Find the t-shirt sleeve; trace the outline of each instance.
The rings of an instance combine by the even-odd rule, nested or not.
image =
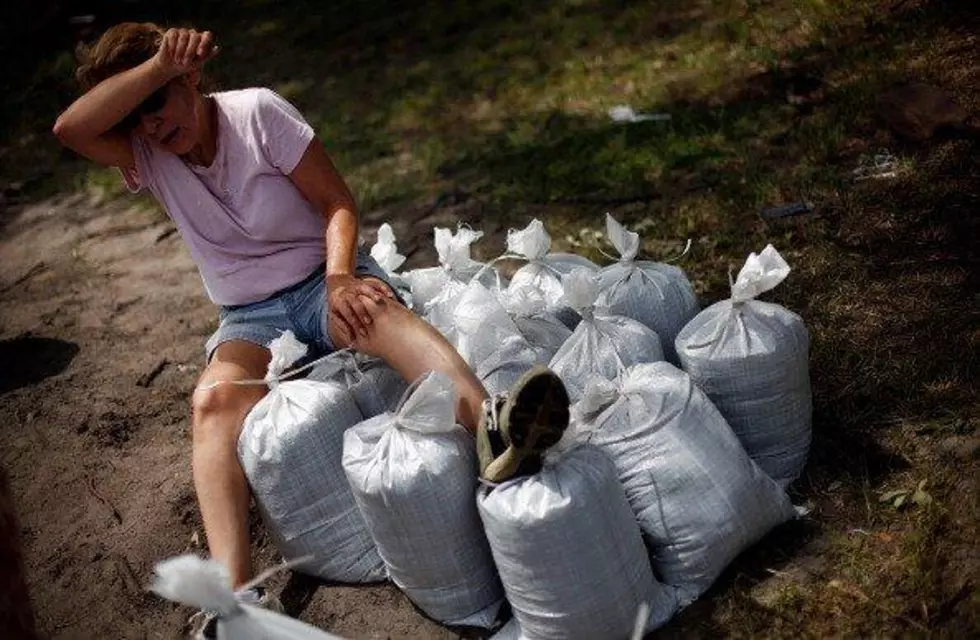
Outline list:
[[[261,145],[268,161],[284,174],[288,175],[295,169],[315,135],[314,131],[294,106],[270,89],[262,89],[257,92],[256,103],[256,121]]]

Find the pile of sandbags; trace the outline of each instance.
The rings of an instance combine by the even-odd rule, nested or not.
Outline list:
[[[445,624],[494,628],[506,595],[515,616],[509,628],[522,638],[626,638],[637,628],[652,631],[704,592],[739,553],[796,514],[784,489],[801,471],[809,445],[811,416],[806,329],[798,315],[754,298],[784,279],[789,269],[772,247],[750,257],[732,288],[732,298],[699,311],[690,283],[681,268],[638,260],[640,238],[608,217],[606,234],[622,256],[618,263],[600,269],[582,257],[550,253],[550,238],[539,221],[508,235],[508,257],[525,261],[508,283],[493,265],[473,261],[469,247],[483,234],[464,227],[434,232],[441,265],[401,275],[416,309],[453,343],[490,393],[505,392],[521,374],[544,362],[561,377],[574,403],[570,428],[538,473],[496,485],[478,484],[474,437],[455,422],[455,395],[449,378],[431,372],[409,386],[381,361],[342,350],[312,364],[309,379],[291,379],[286,369],[295,359],[276,345],[266,382],[271,391],[248,415],[239,444],[239,456],[269,529],[286,558],[309,556],[300,569],[326,579],[362,582],[390,577],[422,611]],[[387,228],[371,253],[393,275],[404,260]]]

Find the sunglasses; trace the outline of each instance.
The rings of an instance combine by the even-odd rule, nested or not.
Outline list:
[[[152,93],[133,109],[127,117],[120,123],[123,128],[127,130],[135,129],[140,124],[141,116],[154,113],[162,109],[166,105],[168,94],[168,85],[164,85]]]

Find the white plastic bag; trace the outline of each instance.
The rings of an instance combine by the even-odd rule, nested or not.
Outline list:
[[[268,530],[282,555],[288,560],[313,556],[297,566],[298,570],[326,580],[356,583],[381,581],[386,578],[386,571],[355,502],[342,468],[343,432],[364,419],[345,382],[319,382],[307,379],[278,381],[283,372],[306,348],[287,332],[271,344],[272,358],[266,378],[270,391],[247,415],[238,442],[238,456]]]
[[[194,555],[183,555],[160,562],[155,567],[156,575],[151,590],[166,599],[202,610],[217,613],[217,640],[343,640],[340,636],[333,635],[285,615],[257,606],[239,603],[232,590],[226,569],[215,560],[206,560]]]
[[[523,637],[532,640],[548,638],[584,639],[603,638],[629,638],[640,604],[647,603],[652,611],[646,629],[651,630],[667,622],[677,607],[672,594],[655,580],[637,525],[609,457],[594,447],[582,445],[556,458],[551,456],[539,473],[510,481],[493,488],[481,488],[477,495],[479,510],[507,596]]]
[[[408,385],[402,377],[382,360],[356,352],[350,349],[342,349],[335,352],[317,362],[308,375],[306,379],[321,382],[331,382],[343,384],[351,393],[363,418],[370,418],[395,408]]]
[[[533,288],[511,286],[496,297],[508,314],[520,333],[535,350],[539,362],[548,363],[558,350],[572,334],[572,330],[556,315],[555,310],[560,308],[548,304],[543,293]],[[566,307],[570,311],[580,320],[579,314]]]
[[[474,502],[478,473],[474,438],[455,422],[456,398],[451,380],[442,373],[428,373],[410,387],[400,408],[357,425],[345,433],[343,465],[358,504],[393,580],[420,609],[433,618],[449,625],[492,627],[503,600],[503,593]]]
[[[629,231],[607,213],[606,217],[607,237],[621,255],[619,262],[605,267],[599,272],[600,282],[599,304],[607,307],[610,313],[634,319],[657,333],[661,340],[666,359],[676,364],[677,358],[673,344],[678,333],[698,311],[698,303],[691,284],[682,270],[678,267],[662,263],[636,260],[640,244],[639,235]]]
[[[756,296],[775,287],[789,274],[789,267],[771,244],[759,254],[751,254],[732,287],[732,298],[706,308],[685,326],[676,339],[676,348],[683,367],[720,410],[752,458],[772,477],[785,487],[799,476],[806,462],[811,439],[812,403],[808,364],[809,337],[802,318],[781,306],[757,300]]]
[[[689,603],[703,593],[737,555],[777,525],[796,516],[786,493],[748,457],[724,418],[685,373],[666,362],[634,365],[615,382],[595,377],[580,402],[573,406],[568,438],[597,445],[611,456],[652,555],[655,571],[664,583],[676,588],[681,605]]]
[[[598,277],[584,269],[577,269],[563,279],[565,294],[564,300],[582,316],[582,321],[552,359],[549,366],[563,381],[571,399],[575,400],[581,395],[589,378],[597,373],[609,379],[615,379],[623,369],[637,363],[664,360],[661,344],[657,334],[636,321],[620,316],[609,315],[606,310],[596,305],[599,289]]]

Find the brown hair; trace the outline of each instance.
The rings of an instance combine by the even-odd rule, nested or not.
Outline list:
[[[126,22],[111,27],[92,45],[78,47],[77,54],[79,64],[75,76],[81,87],[86,92],[107,78],[137,66],[150,59],[156,54],[165,31],[159,26],[150,22],[140,23]]]

